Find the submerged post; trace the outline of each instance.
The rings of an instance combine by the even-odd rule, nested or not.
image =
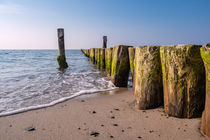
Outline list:
[[[103,47],[101,48],[107,48],[107,36],[103,36]]]
[[[59,57],[58,55],[57,60],[59,65],[59,69],[64,69],[68,67],[68,65],[66,61],[65,52],[64,37],[64,29],[60,28],[58,30],[57,28],[58,38],[59,52]]]

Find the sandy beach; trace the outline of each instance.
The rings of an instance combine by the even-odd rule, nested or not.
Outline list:
[[[142,139],[145,140],[209,140],[200,131],[200,119],[180,119],[166,116],[162,107],[156,109],[146,110],[145,111],[133,109],[133,93],[131,89],[121,88],[115,91],[95,94],[84,95],[56,105],[51,107],[26,112],[10,116],[2,117],[0,119],[0,140],[79,140],[96,139],[105,140],[109,139],[128,140]]]

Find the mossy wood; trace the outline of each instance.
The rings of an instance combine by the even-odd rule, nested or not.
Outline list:
[[[100,56],[100,49],[99,48],[95,48],[95,64],[98,66],[100,66],[100,58],[99,60]]]
[[[132,74],[132,78],[134,74],[134,64],[135,52],[135,48],[130,47],[128,48],[129,56],[130,70]]]
[[[104,70],[105,68],[105,50],[106,49],[102,48],[100,50],[100,58],[99,56],[100,62],[100,70]]]
[[[59,65],[59,69],[64,69],[68,67],[68,65],[66,61],[65,52],[64,37],[64,29],[59,28],[57,31],[58,35],[58,40],[59,52],[59,56],[57,57],[57,61]]]
[[[112,57],[112,52],[113,48],[106,48],[105,51],[105,65],[106,71],[109,77],[110,75],[111,77],[111,71]]]
[[[66,61],[66,57],[64,55],[60,56],[61,55],[57,56],[57,61],[59,65],[59,69],[62,69],[60,70],[67,68],[68,66],[67,62]]]
[[[90,49],[87,49],[86,52],[86,56],[89,57],[90,55]]]
[[[159,52],[160,48],[159,46],[146,46],[142,47],[139,47],[135,49],[135,85],[134,94],[136,103],[136,107],[139,109],[145,109],[154,108],[159,106],[163,104],[163,90],[161,69],[160,56]]]
[[[127,87],[129,72],[130,68],[129,63],[128,48],[132,46],[128,46],[120,45],[121,46],[116,46],[113,48],[112,61],[111,75],[111,79],[115,86],[120,87]]]
[[[91,48],[90,51],[90,61],[93,63],[95,63],[95,48]]]
[[[183,118],[187,118],[200,117],[202,112],[204,108],[205,92],[205,71],[203,62],[201,58],[200,51],[201,46],[197,45],[179,45],[175,46],[163,46],[160,48],[160,52],[162,71],[163,76],[164,98],[164,107],[165,111],[168,115]]]
[[[208,44],[204,46],[200,49],[202,58],[205,66],[206,74],[206,95],[205,106],[205,110],[203,111],[202,118],[202,123],[201,128],[202,126],[202,130],[209,138],[210,136],[210,44]]]

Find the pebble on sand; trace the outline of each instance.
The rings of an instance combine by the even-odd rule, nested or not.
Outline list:
[[[95,137],[99,136],[100,133],[96,132],[91,132],[91,134],[90,135]]]
[[[27,128],[27,131],[35,131],[36,130],[35,127],[31,127]]]

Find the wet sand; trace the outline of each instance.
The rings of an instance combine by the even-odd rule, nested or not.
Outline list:
[[[133,108],[133,95],[132,90],[120,88],[119,90],[112,92],[88,95],[84,95],[59,104],[51,107],[40,109],[5,117],[0,117],[0,140],[86,140],[91,139],[106,140],[110,139],[127,140],[134,140],[136,139],[149,140],[209,140],[207,137],[203,136],[199,129],[201,121],[198,119],[180,119],[166,116],[162,107],[144,111]]]

